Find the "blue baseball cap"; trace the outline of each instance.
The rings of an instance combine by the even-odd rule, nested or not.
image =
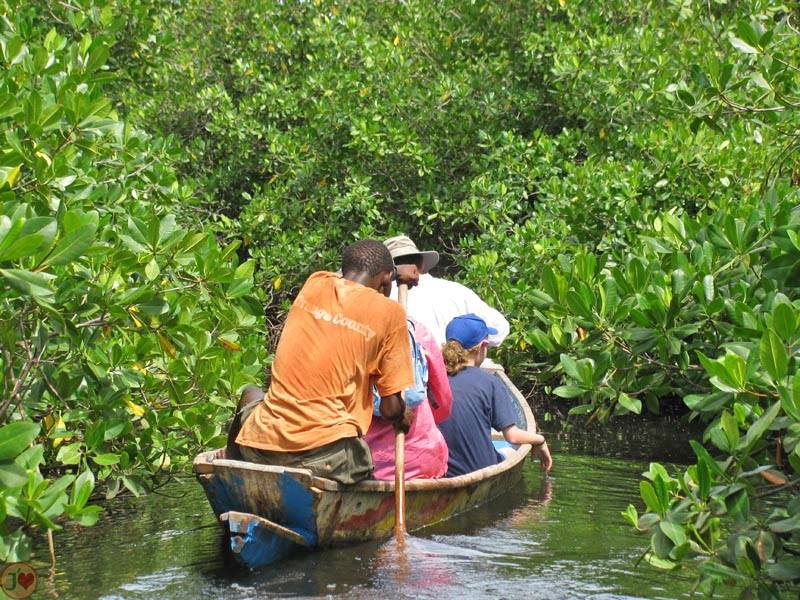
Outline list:
[[[446,328],[446,339],[458,341],[465,349],[470,349],[477,345],[489,335],[497,334],[499,330],[487,326],[486,322],[480,317],[472,312],[452,319]]]

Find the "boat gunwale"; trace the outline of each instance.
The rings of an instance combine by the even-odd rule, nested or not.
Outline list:
[[[252,472],[291,473],[310,477],[312,486],[320,490],[344,493],[394,493],[395,481],[367,480],[351,485],[345,485],[329,479],[313,476],[308,469],[276,466],[215,457],[222,449],[203,452],[196,456],[193,462],[193,470],[196,475],[213,473],[217,469],[233,468]],[[462,488],[492,478],[512,469],[521,463],[533,448],[528,444],[522,444],[501,462],[460,476],[444,478],[409,479],[405,481],[406,492],[448,490]],[[502,370],[496,370],[495,373],[509,390],[522,409],[527,422],[527,430],[532,433],[536,432],[535,420],[526,400]]]

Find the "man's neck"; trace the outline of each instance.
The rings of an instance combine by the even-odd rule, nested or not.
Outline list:
[[[372,287],[374,290],[374,278],[369,277],[366,273],[359,273],[349,272],[347,273],[343,273],[342,277],[347,280],[357,283],[366,287]]]

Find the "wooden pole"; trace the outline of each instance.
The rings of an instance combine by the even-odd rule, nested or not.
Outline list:
[[[406,531],[405,519],[404,454],[404,449],[405,433],[397,431],[395,439],[395,513],[396,517],[395,526],[395,535],[398,541],[402,541]],[[398,301],[403,309],[407,310],[407,300],[408,288],[406,284],[400,284],[398,287]]]
[[[54,547],[53,534],[51,529],[47,529],[47,534],[48,546],[49,550],[51,559],[51,570],[54,570],[56,565],[56,556]]]

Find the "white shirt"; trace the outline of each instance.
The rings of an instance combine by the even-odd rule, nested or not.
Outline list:
[[[445,333],[446,327],[453,318],[469,313],[473,313],[484,319],[488,326],[497,329],[498,333],[489,336],[490,346],[497,346],[503,341],[510,331],[509,323],[500,312],[486,304],[478,295],[464,285],[451,281],[434,277],[429,274],[422,274],[419,279],[419,284],[408,291],[408,315],[426,326],[436,339],[437,344],[442,345],[446,342]],[[393,283],[391,298],[397,300],[397,288]]]

